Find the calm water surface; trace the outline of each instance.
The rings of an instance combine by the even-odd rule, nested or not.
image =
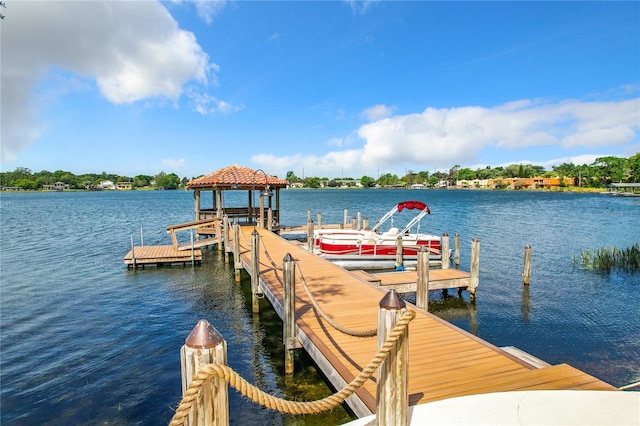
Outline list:
[[[193,220],[193,194],[181,190],[83,193],[1,193],[0,198],[1,239],[0,278],[0,424],[167,424],[181,396],[179,349],[198,319],[207,318],[227,339],[230,365],[264,390],[291,399],[316,399],[331,393],[306,357],[299,353],[294,379],[282,378],[281,323],[265,303],[259,318],[250,313],[247,278],[238,286],[216,250],[207,250],[202,267],[127,270],[122,261],[133,235],[138,245],[142,226],[145,245],[171,244],[165,226]],[[346,207],[353,216],[359,210],[373,222],[399,201],[418,198],[431,206],[432,214],[423,223],[423,232],[461,234],[461,264],[468,270],[471,238],[478,237],[481,243],[480,284],[476,305],[456,297],[434,301],[433,310],[450,322],[498,346],[514,345],[552,364],[567,363],[618,386],[640,380],[640,275],[621,272],[602,274],[576,269],[571,258],[582,250],[609,246],[626,247],[640,239],[640,200],[591,194],[510,192],[360,190],[291,190],[282,192],[281,219],[287,225],[306,223],[307,209],[322,213],[324,223],[341,221]],[[345,411],[296,419],[260,408],[231,391],[230,406],[233,424],[313,424],[340,423],[349,419]],[[533,271],[530,289],[521,285],[523,249],[526,244],[533,246]],[[224,207],[242,206],[247,194],[228,194]]]

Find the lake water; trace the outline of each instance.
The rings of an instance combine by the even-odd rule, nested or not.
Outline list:
[[[282,377],[281,322],[265,302],[259,317],[251,314],[247,275],[240,287],[234,283],[233,273],[216,250],[206,250],[202,266],[127,270],[122,258],[130,248],[131,235],[139,245],[142,226],[145,245],[171,244],[165,226],[193,220],[193,193],[182,191],[135,191],[123,192],[1,193],[0,198],[1,239],[0,276],[0,424],[167,424],[181,397],[179,349],[198,320],[205,317],[228,341],[229,364],[246,379],[273,394],[300,400],[316,399],[331,393],[306,356],[298,353],[295,377]],[[454,324],[498,346],[514,345],[552,364],[568,363],[618,387],[640,379],[640,273],[615,272],[604,274],[576,269],[571,258],[582,250],[603,247],[627,247],[640,240],[640,199],[592,194],[498,191],[286,190],[281,192],[281,222],[287,225],[306,224],[307,210],[323,213],[323,223],[340,222],[346,207],[353,216],[359,210],[373,222],[401,200],[420,199],[430,206],[432,214],[423,221],[422,232],[461,234],[461,267],[468,271],[471,238],[480,238],[480,285],[476,304],[454,297],[434,300],[432,310]],[[321,424],[345,422],[349,417],[343,409],[319,416],[289,417],[259,407],[230,390],[232,424]],[[533,247],[531,287],[522,287],[523,248],[527,243]],[[244,205],[245,192],[226,194],[225,207]]]

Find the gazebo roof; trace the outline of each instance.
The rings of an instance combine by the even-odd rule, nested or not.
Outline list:
[[[287,180],[278,178],[267,174],[261,169],[256,170],[235,164],[234,165],[223,168],[208,174],[192,180],[187,183],[187,189],[223,189],[227,190],[234,189],[242,190],[257,189],[262,189],[268,186],[275,188],[285,188],[289,184]]]

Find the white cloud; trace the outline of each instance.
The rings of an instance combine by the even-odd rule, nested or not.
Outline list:
[[[171,169],[180,169],[184,168],[186,164],[186,160],[184,159],[163,159],[162,162],[163,165],[170,168]]]
[[[380,0],[344,0],[351,8],[353,13],[362,15],[366,13],[372,3],[379,1]]]
[[[393,114],[393,112],[397,107],[388,107],[384,105],[380,104],[366,109],[360,115],[368,121],[374,121],[389,117]]]
[[[94,80],[103,97],[116,104],[124,104],[146,99],[167,99],[177,101],[187,83],[196,82],[202,90],[215,80],[216,65],[211,63],[191,32],[182,30],[161,3],[153,1],[126,2],[122,1],[77,1],[64,3],[23,1],[11,3],[11,18],[2,21],[2,145],[1,162],[13,161],[20,150],[35,141],[39,136],[42,125],[37,122],[37,107],[43,106],[34,104],[35,89],[40,79],[53,70],[78,76],[89,82]]]
[[[369,174],[376,170],[401,169],[410,164],[424,165],[425,169],[450,167],[454,164],[476,164],[479,152],[487,148],[512,150],[541,146],[559,147],[569,151],[577,148],[592,150],[616,147],[629,150],[629,146],[638,146],[638,133],[640,129],[640,98],[603,102],[586,102],[573,100],[556,103],[526,100],[513,102],[489,108],[475,106],[446,109],[428,108],[419,113],[389,117],[361,126],[357,132],[362,144],[360,149],[336,150],[321,156],[305,156],[299,155],[283,157],[257,156],[253,159],[264,164],[276,164],[284,171],[303,165],[310,174],[336,176],[341,169],[353,171],[356,175]],[[590,162],[597,156],[580,153],[568,159],[576,164],[583,161]],[[346,144],[339,138],[333,138],[333,145],[342,147]]]

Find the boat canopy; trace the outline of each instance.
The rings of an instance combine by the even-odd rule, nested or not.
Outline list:
[[[430,210],[428,206],[424,203],[420,201],[412,200],[407,200],[409,201],[400,202],[392,209],[382,217],[372,230],[374,232],[379,230],[382,224],[392,217],[395,213],[400,212],[405,208],[409,210],[417,209],[422,211],[410,221],[401,232],[401,234],[408,232],[414,225],[418,224],[418,231],[419,229],[419,222],[425,215],[430,214]]]

